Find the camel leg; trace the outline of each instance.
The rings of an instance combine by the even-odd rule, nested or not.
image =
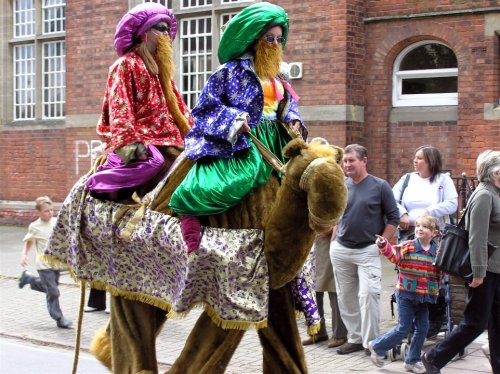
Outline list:
[[[110,331],[110,327],[109,322],[106,327],[100,329],[94,336],[91,342],[90,347],[90,352],[106,367],[111,371],[112,369],[111,344]]]
[[[258,331],[259,336],[263,350],[263,373],[280,373],[307,373],[307,366],[295,316],[294,304],[289,283],[284,286],[275,290],[270,289],[269,302],[269,309],[268,326]]]
[[[224,373],[229,362],[241,340],[244,334],[243,330],[225,330],[215,325],[205,311],[203,312],[196,323],[188,338],[181,354],[174,363],[172,367],[168,372],[170,374],[213,374]]]
[[[156,338],[166,320],[166,312],[159,308],[141,302],[128,300],[122,297],[111,296],[111,311],[110,326],[112,369],[113,373],[158,373],[156,353]]]

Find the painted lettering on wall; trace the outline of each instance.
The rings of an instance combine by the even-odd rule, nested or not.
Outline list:
[[[102,141],[98,140],[75,140],[75,173],[78,177],[82,173],[86,173],[90,169],[97,157],[101,154],[102,150]]]

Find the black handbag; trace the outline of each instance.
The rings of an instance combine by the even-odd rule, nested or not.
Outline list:
[[[460,277],[467,282],[470,283],[473,278],[469,249],[468,231],[465,228],[465,216],[469,207],[467,206],[458,224],[459,225],[446,224],[437,256],[435,262],[435,266],[439,269],[447,273]],[[496,247],[490,242],[488,242],[488,257],[490,257]]]

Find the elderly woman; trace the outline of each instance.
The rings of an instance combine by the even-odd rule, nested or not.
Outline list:
[[[444,228],[444,223],[450,215],[456,212],[457,206],[457,198],[458,194],[451,178],[442,172],[442,158],[438,149],[431,146],[421,146],[416,151],[413,162],[414,172],[406,174],[397,182],[393,188],[393,193],[398,205],[400,217],[399,229],[400,229],[398,240],[400,242],[410,238],[414,231],[415,220],[422,214],[428,214],[438,219],[441,229]]]
[[[500,373],[500,250],[496,249],[488,258],[488,241],[496,247],[500,246],[500,151],[487,150],[479,155],[477,159],[477,175],[480,183],[468,202],[469,209],[465,219],[465,224],[469,234],[469,242],[473,279],[469,286],[468,295],[464,313],[464,318],[452,333],[426,353],[421,356],[427,373],[438,373],[457,354],[462,351],[481,334],[488,327],[489,344],[493,373]]]

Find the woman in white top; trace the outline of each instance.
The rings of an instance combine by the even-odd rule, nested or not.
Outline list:
[[[416,151],[413,163],[415,172],[410,173],[403,175],[393,188],[393,193],[398,205],[400,217],[400,232],[398,240],[400,242],[406,240],[414,231],[415,219],[422,214],[428,214],[439,219],[441,229],[443,229],[445,221],[457,210],[458,196],[454,183],[450,177],[442,172],[442,158],[438,149],[428,145],[419,147]],[[408,177],[407,186],[404,187],[406,178]]]

